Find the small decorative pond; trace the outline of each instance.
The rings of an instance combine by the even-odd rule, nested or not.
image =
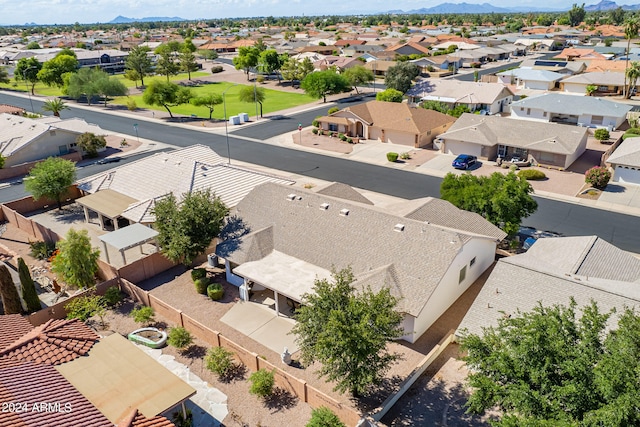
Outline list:
[[[167,333],[156,328],[148,327],[135,330],[128,335],[128,339],[132,341],[146,346],[152,348],[156,349],[165,346],[167,338]]]

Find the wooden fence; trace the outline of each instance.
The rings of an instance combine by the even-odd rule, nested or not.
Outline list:
[[[211,329],[174,307],[135,285],[127,279],[121,278],[121,289],[137,302],[151,306],[157,314],[186,329],[195,336],[212,346],[221,346],[233,351],[237,359],[243,363],[249,370],[254,371],[265,369],[274,371],[276,385],[294,395],[304,402],[315,408],[322,406],[328,407],[347,425],[354,426],[361,420],[362,415],[354,409],[346,406],[308,384],[303,380],[299,379],[264,359],[257,354],[246,349],[218,332]]]

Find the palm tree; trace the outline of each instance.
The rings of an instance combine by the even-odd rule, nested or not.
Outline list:
[[[627,74],[629,63],[630,47],[631,39],[635,38],[638,34],[640,28],[640,24],[636,18],[629,18],[625,23],[624,30],[627,41],[626,57],[625,64],[625,72],[624,95],[625,99],[629,99],[630,97],[629,89],[627,85]]]
[[[65,102],[59,98],[55,98],[50,100],[45,101],[43,107],[42,106],[43,111],[48,111],[52,113],[55,117],[60,117],[60,112],[65,109],[69,109]]]
[[[629,83],[628,98],[630,98],[633,92],[636,87],[637,82],[640,77],[640,62],[636,61],[633,61],[630,67],[626,69],[625,74],[625,78],[627,78]]]

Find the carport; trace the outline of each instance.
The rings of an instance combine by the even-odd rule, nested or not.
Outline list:
[[[123,265],[127,264],[125,255],[125,251],[136,246],[140,246],[140,251],[142,254],[142,245],[151,241],[159,234],[156,230],[141,224],[136,223],[123,228],[98,237],[102,244],[108,263],[110,263],[109,254],[107,247],[107,244],[113,247],[119,251],[122,257]],[[156,241],[155,243],[156,249],[158,248]]]
[[[123,211],[127,209],[131,204],[137,202],[138,200],[113,190],[109,189],[105,189],[83,197],[75,201],[84,208],[85,222],[89,223],[89,210],[95,211],[98,215],[101,229],[104,230],[104,217],[110,219],[114,225],[114,229],[118,230],[118,218],[120,218]]]

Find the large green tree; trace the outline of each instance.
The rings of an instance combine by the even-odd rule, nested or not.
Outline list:
[[[390,88],[376,93],[376,100],[381,101],[401,103],[403,100],[403,93],[397,90]]]
[[[51,157],[43,161],[37,163],[30,171],[25,181],[25,187],[32,195],[36,200],[45,197],[56,201],[58,209],[61,209],[61,203],[62,197],[66,194],[76,178],[75,162],[60,158]]]
[[[173,115],[169,107],[180,105],[189,102],[192,97],[192,93],[189,88],[183,87],[171,82],[164,82],[160,80],[153,80],[148,86],[143,94],[143,101],[148,104],[160,106],[164,107],[173,119]]]
[[[141,86],[144,86],[144,77],[152,74],[153,70],[153,66],[152,61],[148,54],[151,50],[145,46],[139,46],[132,48],[125,62],[126,71],[125,76],[130,80],[136,81],[141,80]]]
[[[403,335],[403,331],[400,325],[402,317],[395,309],[397,301],[386,288],[376,293],[368,289],[357,292],[353,285],[354,277],[351,269],[347,268],[333,273],[333,280],[317,279],[314,284],[312,292],[303,296],[303,306],[297,310],[295,317],[296,323],[292,330],[300,347],[302,361],[306,366],[319,361],[321,365],[318,373],[327,380],[337,383],[335,389],[341,392],[349,391],[355,395],[363,394],[368,391],[370,386],[379,384],[390,366],[398,359],[398,355],[387,350],[387,344]]]
[[[180,70],[188,74],[188,80],[191,80],[191,73],[197,71],[199,68],[195,55],[191,49],[187,46],[183,46],[182,50],[180,51],[179,58],[179,64]]]
[[[77,231],[71,228],[67,233],[65,239],[58,242],[56,246],[59,251],[52,261],[51,271],[55,273],[62,281],[72,286],[83,288],[89,287],[95,285],[95,277],[98,270],[98,261],[100,252],[97,248],[93,248],[87,230],[83,230]]]
[[[219,235],[222,226],[228,210],[220,198],[212,194],[209,190],[185,193],[180,201],[172,194],[156,202],[153,212],[156,218],[154,227],[159,233],[157,240],[164,255],[169,259],[175,262],[181,262],[186,265],[190,265],[197,256],[205,251],[213,239]]]
[[[196,106],[203,106],[209,109],[209,119],[211,120],[212,116],[215,106],[223,103],[223,98],[220,94],[214,93],[211,93],[203,95],[191,99],[191,103]]]
[[[39,80],[38,75],[39,72],[42,68],[42,64],[34,57],[27,58],[21,58],[18,62],[14,71],[14,77],[16,81],[22,81],[26,80],[30,86],[30,90],[32,95],[34,95],[34,90],[35,86]]]
[[[328,70],[324,71],[318,71],[307,75],[301,83],[301,87],[306,93],[315,98],[322,98],[326,104],[326,96],[328,95],[341,93],[347,91],[351,88],[351,85],[347,79],[342,75],[338,74],[332,70]]]
[[[38,79],[48,86],[56,86],[62,88],[64,85],[64,75],[67,73],[75,73],[78,68],[78,61],[76,57],[71,55],[59,55],[50,60],[45,62],[37,75]]]
[[[237,56],[233,58],[233,64],[237,70],[243,70],[247,76],[247,80],[249,80],[249,74],[251,70],[256,68],[259,64],[260,50],[255,47],[240,47],[239,51]]]
[[[509,235],[514,235],[518,230],[522,219],[534,213],[537,208],[537,203],[531,196],[533,189],[526,179],[518,177],[513,171],[505,175],[499,172],[495,172],[489,176],[475,176],[468,173],[457,175],[450,173],[445,176],[440,188],[441,198],[450,202],[458,208],[477,213],[493,224],[499,227]]]
[[[85,96],[88,105],[91,105],[93,98],[97,96],[99,93],[98,85],[100,80],[109,78],[108,77],[107,73],[97,68],[82,68],[76,73],[70,76],[65,91],[68,96],[77,100]]]
[[[263,103],[266,97],[265,89],[259,87],[253,86],[244,86],[241,87],[238,95],[241,102],[251,103],[255,103],[257,102],[260,106],[260,117],[264,116],[263,115]]]
[[[96,157],[99,149],[106,147],[107,143],[105,138],[101,135],[96,135],[90,132],[86,132],[76,137],[76,142],[77,146],[87,153],[87,157]]]
[[[367,69],[364,66],[359,65],[352,67],[348,68],[342,73],[352,86],[358,94],[358,90],[357,86],[367,84],[374,80],[374,75],[372,71]]]
[[[418,66],[412,63],[406,62],[400,62],[388,69],[385,75],[385,84],[387,88],[395,89],[403,93],[403,94],[407,92],[411,86],[414,79],[420,74],[420,70]]]
[[[114,77],[108,76],[106,78],[100,79],[97,83],[96,87],[99,95],[103,98],[105,108],[110,97],[122,96],[127,95],[128,91],[127,87],[121,81]]]
[[[579,25],[585,20],[586,12],[584,8],[585,4],[584,3],[580,6],[574,3],[571,8],[568,12],[568,19],[569,23],[573,28]]]
[[[158,47],[155,51],[158,57],[155,70],[157,74],[166,76],[166,81],[169,82],[170,76],[178,74],[180,70],[180,64],[176,60],[179,45],[177,48],[174,44],[168,43],[170,44],[164,44]]]
[[[633,61],[630,67],[627,68],[625,74],[628,80],[628,89],[627,93],[629,99],[637,87],[637,82],[640,77],[640,62],[636,61]]]
[[[494,425],[505,426],[594,426],[619,427],[640,425],[640,347],[640,316],[626,307],[618,320],[617,329],[608,330],[607,325],[612,313],[601,313],[594,301],[582,308],[579,317],[575,301],[571,300],[568,306],[558,305],[545,307],[539,304],[531,311],[500,318],[497,327],[486,328],[481,335],[469,334],[462,339],[462,348],[467,354],[465,359],[470,371],[468,380],[473,392],[467,404],[471,412],[480,413],[497,406],[502,412],[502,418]]]
[[[278,54],[275,49],[268,49],[261,52],[259,58],[259,67],[261,71],[268,74],[277,73],[278,75],[278,79],[280,82],[280,71],[284,62],[288,57],[288,55],[284,55]]]
[[[0,66],[0,83],[10,83],[10,77],[9,79],[8,73],[5,67]]]
[[[27,312],[32,313],[38,311],[42,308],[30,271],[23,258],[19,257],[18,260],[18,270],[22,291],[22,296],[25,303]]]

